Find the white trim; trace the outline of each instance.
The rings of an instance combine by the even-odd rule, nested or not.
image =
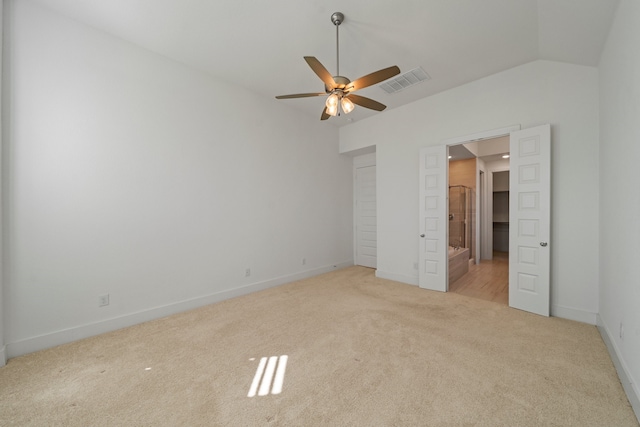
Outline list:
[[[6,344],[8,358],[14,357],[82,339],[131,326],[222,301],[288,283],[304,279],[354,265],[352,259],[342,262],[279,277],[204,296],[146,310],[85,325],[75,327]]]
[[[0,367],[2,367],[6,365],[7,358],[6,355],[6,346],[3,345],[0,349]]]
[[[596,325],[597,317],[597,313],[558,305],[551,305],[551,316],[562,318],[592,325]]]
[[[3,295],[4,291],[6,274],[5,269],[7,264],[5,237],[4,230],[8,228],[5,225],[6,206],[3,188],[4,184],[0,177],[0,367],[4,366],[6,362],[5,330],[4,321],[5,305]],[[7,38],[3,35],[7,33],[9,29],[5,27],[5,17],[8,16],[5,12],[5,2],[1,2],[0,5],[0,146],[4,146],[3,140],[3,136],[7,134],[6,130],[6,125],[9,108],[5,108],[5,99],[8,91],[5,90],[8,85],[2,71],[5,63],[4,59],[5,55],[4,43]],[[0,176],[4,176],[2,165],[4,161],[1,151],[0,153]]]
[[[617,372],[619,378],[627,397],[638,420],[640,423],[640,390],[638,390],[638,384],[634,382],[632,377],[629,373],[630,371],[623,358],[622,358],[608,327],[604,323],[599,314],[597,314],[597,327],[610,355]]]
[[[378,269],[375,273],[376,277],[384,279],[391,280],[402,283],[418,286],[419,284],[417,276],[410,276],[394,273],[385,272]]]
[[[484,199],[486,191],[486,174],[484,162],[480,158],[476,158],[476,188],[475,225],[476,223],[475,232],[476,244],[474,262],[476,264],[480,264],[482,258],[483,250],[482,245],[485,239],[482,239],[486,233],[484,226],[486,200]]]
[[[376,154],[375,152],[373,153],[367,154],[359,156],[353,158],[354,169],[363,167],[374,166],[376,165]]]
[[[456,145],[473,141],[477,141],[485,139],[490,139],[510,134],[511,132],[521,130],[521,124],[514,125],[505,127],[476,133],[473,134],[455,137],[443,140],[442,144],[450,146],[451,145]]]
[[[339,154],[343,154],[352,157],[369,154],[372,153],[376,152],[376,145],[371,145],[354,149],[344,149],[342,146],[342,141],[340,144],[339,150]]]

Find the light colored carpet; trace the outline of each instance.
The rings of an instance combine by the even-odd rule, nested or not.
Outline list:
[[[256,425],[327,426],[639,426],[596,327],[556,318],[543,318],[498,304],[449,293],[439,293],[376,278],[371,269],[352,267],[81,341],[13,359],[0,371],[0,426],[252,426]],[[260,357],[288,355],[288,362],[281,395],[247,397]]]

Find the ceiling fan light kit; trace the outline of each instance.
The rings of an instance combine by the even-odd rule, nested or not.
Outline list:
[[[347,114],[354,110],[356,104],[366,108],[378,111],[384,110],[386,106],[372,99],[353,94],[353,92],[384,81],[400,73],[400,69],[396,66],[385,68],[364,76],[352,82],[348,78],[339,75],[339,26],[344,20],[344,15],[340,12],[336,12],[331,15],[331,21],[336,27],[336,41],[337,75],[333,77],[327,70],[315,57],[305,56],[305,60],[310,67],[324,83],[325,93],[306,93],[276,96],[277,99],[287,99],[320,96],[328,95],[321,116],[321,120],[325,120],[332,116],[339,115],[341,111]]]

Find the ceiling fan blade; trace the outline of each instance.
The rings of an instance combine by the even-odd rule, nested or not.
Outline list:
[[[349,94],[348,97],[352,102],[363,107],[374,110],[379,111],[383,111],[386,107],[385,105],[378,102],[369,98],[353,94]]]
[[[300,98],[309,97],[322,96],[326,96],[326,93],[299,93],[301,94],[296,94],[284,95],[276,96],[276,99],[283,99]]]
[[[379,83],[392,77],[400,73],[400,69],[396,66],[392,66],[384,69],[382,69],[367,75],[359,78],[346,86],[345,91],[354,91],[359,90],[372,85]]]
[[[324,83],[328,90],[332,90],[337,86],[333,78],[333,77],[325,67],[314,57],[308,56],[303,57],[311,68],[318,76]]]
[[[327,120],[330,116],[327,112],[327,107],[325,107],[321,115],[321,120]]]

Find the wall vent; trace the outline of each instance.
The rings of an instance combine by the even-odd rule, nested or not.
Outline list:
[[[430,76],[420,67],[414,69],[399,75],[380,84],[379,87],[389,94],[392,94],[403,90],[409,87],[430,79]]]

